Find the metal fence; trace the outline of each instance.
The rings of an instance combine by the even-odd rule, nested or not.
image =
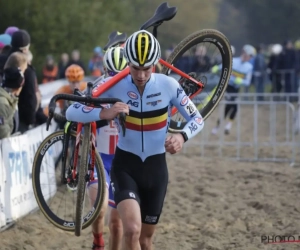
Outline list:
[[[300,141],[299,134],[296,133],[300,127],[298,114],[300,114],[299,104],[288,101],[298,96],[298,94],[260,94],[264,97],[264,101],[257,101],[258,94],[248,93],[232,95],[237,97],[236,101],[227,101],[225,97],[210,117],[206,120],[204,129],[198,136],[186,144],[184,148],[185,153],[193,147],[199,149],[202,157],[222,157],[231,158],[244,161],[260,161],[289,162],[293,165],[299,157]],[[227,122],[224,118],[224,106],[235,102],[239,108],[229,135],[224,133],[224,126]],[[213,127],[215,127],[217,119],[220,119],[221,123],[218,134],[215,135],[211,133]]]

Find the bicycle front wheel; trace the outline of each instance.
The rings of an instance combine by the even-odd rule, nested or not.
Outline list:
[[[60,170],[62,162],[55,169],[55,158],[59,157],[61,151],[64,138],[64,130],[59,130],[47,136],[37,149],[34,160],[32,170],[32,178],[34,194],[38,205],[41,211],[49,222],[50,222],[55,226],[65,231],[75,232],[75,228],[76,206],[75,202],[78,191],[78,183],[73,183],[71,187],[74,190],[70,190],[70,186],[67,182],[67,176],[70,176],[74,168],[73,164],[74,148],[68,148],[66,157],[67,159],[64,173]],[[99,154],[96,152],[94,171],[97,171],[98,178],[94,181],[97,186],[97,191],[94,198],[84,204],[84,210],[81,222],[83,229],[87,228],[95,220],[99,213],[104,201],[106,189],[106,183],[103,163]],[[75,145],[76,138],[76,134],[73,130],[70,135],[70,145]],[[76,170],[79,171],[80,167],[76,166]],[[64,180],[63,186],[61,182],[63,178]],[[91,188],[96,187],[91,184]],[[49,181],[45,181],[46,177]]]
[[[224,94],[229,80],[232,68],[232,51],[228,39],[219,31],[211,29],[206,29],[194,33],[188,36],[177,45],[167,60],[167,62],[204,83],[204,89],[196,96],[192,100],[204,119],[207,119],[217,106]],[[176,113],[172,118],[170,125],[170,129],[181,130],[186,124],[182,117],[178,118]],[[162,72],[163,73],[171,76],[183,83],[193,84],[186,79],[182,79],[168,68],[164,65]],[[212,74],[211,71],[212,67],[217,65],[220,67],[218,74]],[[184,88],[187,94],[188,95],[194,93],[187,93],[188,91]],[[182,119],[179,122],[178,119]]]

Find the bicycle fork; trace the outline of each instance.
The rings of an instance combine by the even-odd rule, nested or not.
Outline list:
[[[90,161],[88,169],[91,172],[87,173],[86,178],[86,182],[93,181],[94,179],[94,172],[95,160],[96,140],[96,122],[92,122],[91,125],[91,139],[90,137],[91,146]],[[77,175],[78,157],[80,144],[80,140],[81,134],[83,128],[83,124],[82,123],[78,123],[77,125],[77,129],[75,147],[73,163],[72,175],[72,179],[75,180],[77,179]],[[90,145],[81,145],[84,146],[88,146],[90,149]]]

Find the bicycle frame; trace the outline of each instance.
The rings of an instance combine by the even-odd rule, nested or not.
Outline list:
[[[89,169],[90,173],[89,177],[89,181],[93,181],[94,179],[94,172],[95,160],[96,140],[96,122],[92,122],[90,123],[91,125],[91,153],[90,157],[91,157],[90,161],[90,165]],[[79,149],[80,143],[80,137],[82,133],[83,125],[85,124],[81,123],[77,123],[76,139],[75,146],[74,156],[73,163],[74,168],[72,170],[72,177],[74,181],[76,178],[76,171],[78,160]]]
[[[104,84],[97,87],[93,89],[92,94],[93,97],[98,97],[116,84],[124,78],[130,74],[129,66],[114,76],[110,79]],[[191,99],[198,95],[203,89],[204,87],[204,83],[195,79],[177,68],[160,58],[159,63],[161,64],[173,71],[182,77],[194,82],[195,83],[200,87],[199,90],[190,96],[188,97]],[[172,110],[171,114],[173,115],[177,113],[177,111],[178,111],[176,107],[173,107]]]

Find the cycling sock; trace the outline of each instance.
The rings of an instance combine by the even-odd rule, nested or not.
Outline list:
[[[230,130],[232,125],[231,121],[230,121],[226,124],[225,128],[226,130]]]
[[[104,243],[103,234],[101,233],[98,234],[93,232],[94,239],[93,244],[94,244],[100,247],[104,247]]]

